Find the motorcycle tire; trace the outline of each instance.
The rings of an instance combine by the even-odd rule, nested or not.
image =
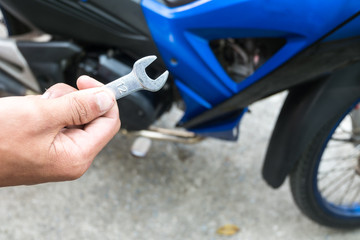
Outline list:
[[[326,119],[326,124],[314,134],[313,139],[309,141],[309,145],[303,153],[295,168],[290,175],[290,185],[293,197],[300,210],[311,219],[320,224],[331,227],[340,228],[354,228],[360,226],[360,140],[354,140],[354,135],[352,129],[353,123],[350,115],[356,107],[358,102],[356,102],[332,119]]]

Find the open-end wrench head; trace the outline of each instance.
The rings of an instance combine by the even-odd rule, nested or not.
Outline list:
[[[135,62],[133,67],[136,69],[145,69],[147,67],[158,58],[156,57],[158,56],[152,55],[144,57],[140,59],[139,59]]]
[[[137,77],[144,89],[151,91],[157,91],[161,89],[164,85],[168,77],[169,73],[170,72],[166,71],[157,78],[155,80],[150,78],[147,74],[145,70],[153,61],[155,61],[157,57],[152,55],[152,56],[143,57],[135,62],[133,67],[133,71]]]

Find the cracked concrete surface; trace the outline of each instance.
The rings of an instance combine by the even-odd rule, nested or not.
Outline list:
[[[235,143],[209,139],[195,145],[188,145],[163,142],[154,142],[147,158],[139,159],[130,156],[129,151],[133,138],[118,134],[98,156],[89,170],[81,179],[71,182],[53,183],[30,186],[10,187],[0,189],[0,239],[148,239],[173,239],[220,240],[259,239],[359,239],[360,231],[340,231],[320,226],[303,216],[293,202],[287,182],[278,190],[273,190],[263,181],[260,173],[268,139],[285,93],[264,100],[251,106],[252,113],[246,114],[242,121],[239,140]],[[228,223],[237,225],[240,229],[237,234],[227,237],[217,235],[216,230],[223,225]],[[176,109],[159,121],[158,125],[165,126],[173,124],[180,114]]]

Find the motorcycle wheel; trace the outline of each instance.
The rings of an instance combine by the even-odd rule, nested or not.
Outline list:
[[[294,170],[290,175],[290,184],[293,197],[296,203],[304,214],[316,222],[326,226],[340,228],[354,228],[360,226],[360,127],[360,113],[359,106],[358,102],[347,109],[344,109],[344,113],[340,118],[334,119],[328,119],[323,128],[318,130],[308,147],[303,153]]]

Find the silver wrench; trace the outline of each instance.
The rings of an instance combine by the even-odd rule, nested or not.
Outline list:
[[[128,95],[134,92],[142,89],[154,92],[160,90],[164,85],[168,77],[169,73],[170,72],[166,71],[159,76],[159,77],[154,80],[149,77],[145,71],[145,68],[151,64],[157,57],[155,56],[149,56],[141,58],[134,63],[132,71],[128,74],[109,83],[103,86],[113,91],[117,100]]]

